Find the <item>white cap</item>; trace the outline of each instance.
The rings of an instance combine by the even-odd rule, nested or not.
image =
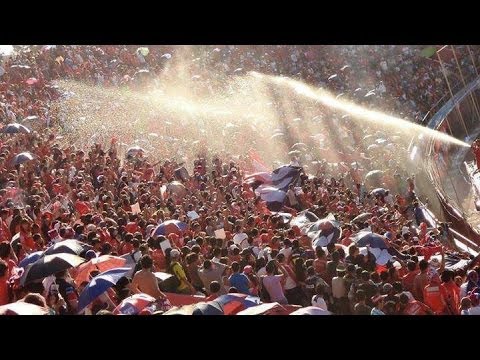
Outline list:
[[[179,256],[180,256],[180,251],[177,249],[172,249],[170,253],[171,258],[175,258]]]

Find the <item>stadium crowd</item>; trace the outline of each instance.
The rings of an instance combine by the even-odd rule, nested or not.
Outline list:
[[[40,306],[52,314],[80,314],[114,313],[120,303],[134,294],[145,293],[163,304],[166,313],[174,303],[168,293],[199,297],[210,304],[225,294],[244,294],[268,302],[318,308],[334,314],[383,315],[466,315],[479,313],[479,268],[474,257],[455,249],[447,225],[432,222],[415,193],[415,179],[403,164],[408,152],[396,136],[366,126],[355,135],[351,130],[343,140],[344,149],[340,163],[316,162],[290,179],[283,205],[276,211],[256,192],[258,184],[248,176],[255,168],[252,157],[240,159],[198,156],[194,161],[192,174],[174,160],[146,157],[140,148],[123,155],[115,138],[108,143],[81,148],[61,143],[60,121],[49,105],[63,94],[51,81],[57,79],[74,79],[104,86],[134,86],[146,68],[154,79],[182,49],[178,47],[151,46],[145,51],[133,46],[48,46],[24,48],[0,64],[0,118],[3,126],[0,144],[0,306],[20,301]],[[369,106],[401,113],[413,121],[421,121],[427,110],[447,92],[437,62],[419,55],[421,46],[207,46],[194,49],[191,74],[200,76],[215,67],[227,74],[250,71],[297,77]],[[50,256],[58,256],[55,246],[73,238],[86,246],[76,252],[85,262],[28,280],[36,266]],[[328,226],[341,228],[339,237],[325,246],[312,247],[313,236],[300,225],[291,225],[307,211],[317,220],[335,216]],[[81,308],[81,295],[102,271],[114,270],[119,257],[124,267],[131,261],[133,270]],[[360,232],[380,234],[389,253],[387,262],[374,257],[371,246],[356,245]],[[8,124],[21,122],[32,116],[32,131],[7,130]],[[168,291],[160,289],[162,284],[154,274],[160,272],[172,274]],[[292,169],[305,162],[305,153],[293,159]],[[90,266],[101,258],[110,268]],[[368,149],[363,137],[370,136],[375,146]],[[460,62],[469,55],[465,48],[460,48]],[[33,159],[16,156],[24,151],[33,154]],[[478,48],[472,48],[478,59]]]

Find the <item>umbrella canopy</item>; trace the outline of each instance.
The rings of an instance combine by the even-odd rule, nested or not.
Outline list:
[[[30,116],[28,116],[23,119],[22,122],[33,121],[35,121],[39,119],[39,117],[34,115]]]
[[[20,284],[23,285],[29,283],[33,281],[42,279],[48,276],[67,269],[73,267],[75,267],[86,261],[84,259],[76,255],[62,253],[64,254],[60,254],[48,255],[42,257],[33,263],[28,265],[25,271],[20,279]]]
[[[109,288],[115,285],[131,268],[115,268],[106,271],[94,277],[84,289],[80,295],[78,305],[78,311],[81,311]]]
[[[1,131],[4,133],[10,134],[19,133],[28,133],[32,132],[25,126],[21,124],[15,123],[11,123],[3,127]]]
[[[166,236],[172,233],[179,235],[182,235],[182,232],[187,229],[187,224],[177,220],[168,220],[157,226],[157,228],[153,231],[153,235],[159,236],[162,235]]]
[[[156,299],[148,294],[141,293],[139,294],[135,294],[125,299],[114,309],[113,313],[116,315],[136,315],[140,313],[143,309],[154,303],[155,303]]]
[[[332,315],[332,313],[330,312],[317,307],[311,306],[307,307],[304,307],[297,310],[289,314],[290,315]]]
[[[234,315],[241,311],[253,306],[257,306],[257,305],[261,304],[260,298],[251,296],[244,294],[232,293],[222,295],[213,301],[219,303],[222,307],[224,315]]]
[[[255,306],[250,307],[244,310],[237,313],[236,315],[288,315],[289,312],[281,305],[279,303],[275,302],[273,303],[268,303],[262,304]]]
[[[195,304],[194,309],[192,313],[192,315],[224,315],[224,313],[222,305],[217,302],[213,301],[209,301],[211,302],[203,302]]]
[[[377,196],[385,196],[387,190],[383,188],[376,188],[371,191],[371,193],[372,195]]]
[[[127,157],[136,156],[142,153],[145,153],[145,150],[139,146],[134,146],[132,147],[131,147],[127,150],[126,155]]]
[[[300,142],[299,143],[295,143],[291,148],[293,149],[300,148],[305,148],[308,146],[304,143]]]
[[[361,231],[354,235],[351,239],[355,242],[357,246],[361,247],[368,246],[372,248],[384,249],[388,248],[387,243],[385,237],[379,234],[368,231]]]
[[[39,259],[43,254],[43,251],[38,251],[30,254],[21,260],[18,264],[19,267],[26,268],[29,264],[33,263]]]
[[[62,253],[80,255],[84,250],[91,249],[91,246],[87,244],[74,239],[67,239],[69,240],[64,240],[57,243],[49,247],[44,253],[46,255],[58,254]]]
[[[185,305],[173,308],[164,313],[163,315],[193,315],[191,314],[195,311],[196,307],[197,304],[188,304],[190,305]]]
[[[17,165],[22,164],[26,162],[30,161],[34,159],[34,155],[29,152],[23,152],[18,154],[13,158],[12,163],[13,165]]]
[[[93,259],[79,266],[77,274],[75,278],[75,282],[79,285],[83,282],[89,280],[89,275],[91,272],[96,270],[100,272],[104,272],[111,269],[123,267],[126,263],[128,259],[110,255],[102,255]]]
[[[16,302],[7,304],[0,307],[0,315],[46,315],[49,313],[48,309],[34,304],[28,303],[21,301]]]
[[[383,171],[379,170],[371,170],[373,171],[369,171],[365,176],[365,179],[380,177],[384,176],[383,175]]]
[[[366,212],[364,213],[358,215],[358,216],[351,220],[351,223],[362,223],[369,219],[372,215],[372,213]]]

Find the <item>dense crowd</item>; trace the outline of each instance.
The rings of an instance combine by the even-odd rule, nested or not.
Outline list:
[[[204,301],[211,302],[221,295],[238,293],[260,298],[264,302],[317,307],[335,314],[387,315],[456,314],[478,314],[480,307],[478,293],[480,268],[473,257],[454,248],[448,226],[430,222],[415,191],[415,178],[404,165],[407,148],[398,141],[398,134],[380,132],[368,126],[356,133],[346,130],[340,162],[318,161],[291,184],[280,212],[273,212],[246,179],[254,160],[197,156],[190,175],[179,162],[160,157],[145,157],[141,149],[126,155],[119,150],[118,140],[81,148],[61,142],[60,121],[50,107],[51,102],[62,95],[61,90],[50,82],[55,79],[74,79],[104,86],[134,86],[145,68],[153,77],[168,68],[168,62],[184,49],[180,47],[150,46],[147,52],[131,46],[45,46],[23,50],[0,64],[0,118],[3,125],[20,121],[29,116],[38,116],[29,133],[2,134],[0,140],[0,305],[21,301],[38,305],[53,314],[108,313],[133,294],[143,293],[163,302],[170,292],[191,296],[204,296]],[[192,77],[217,67],[229,75],[238,70],[297,77],[368,105],[401,112],[417,122],[445,92],[438,63],[419,55],[420,46],[254,46],[207,46],[192,50]],[[92,267],[86,275],[81,272],[83,263],[29,282],[21,262],[66,240],[74,239],[86,245],[77,253],[90,265],[100,258],[131,260],[133,270],[86,306],[79,310],[79,296],[101,271]],[[341,237],[327,246],[312,248],[312,239],[298,226],[292,226],[282,215],[300,216],[307,210],[321,219],[331,214],[341,225]],[[380,234],[395,257],[382,263],[368,250],[356,245],[356,236],[361,230]],[[166,292],[156,276],[157,272],[170,273],[174,281]],[[27,151],[34,155],[33,160],[18,161],[16,155]],[[157,230],[161,224],[171,224],[173,219],[176,225],[160,234]],[[294,160],[299,166],[305,158],[304,154]],[[375,146],[367,149],[366,135]],[[450,266],[464,260],[465,266]],[[363,96],[373,90],[376,96]],[[367,176],[377,169],[377,176]],[[469,55],[463,47],[459,52]]]

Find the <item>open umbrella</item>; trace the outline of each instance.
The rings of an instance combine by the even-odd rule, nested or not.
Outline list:
[[[27,284],[33,281],[42,279],[48,276],[72,267],[76,267],[86,260],[76,255],[68,254],[61,254],[47,255],[40,258],[36,261],[28,265],[20,279],[20,284],[23,285]]]
[[[0,315],[46,315],[49,313],[48,309],[34,304],[28,303],[21,301],[16,302],[7,304],[0,307]]]
[[[180,221],[176,220],[168,220],[158,225],[156,229],[154,230],[152,235],[160,236],[161,235],[166,236],[172,233],[179,235],[181,235],[184,230],[186,230],[187,225],[184,223]]]
[[[132,147],[131,147],[127,150],[126,155],[127,157],[136,156],[142,153],[145,153],[145,150],[139,146],[134,146]]]
[[[34,252],[28,255],[19,262],[18,265],[19,267],[26,268],[27,266],[28,265],[35,262],[36,261],[43,255],[43,251],[36,251],[38,252]]]
[[[372,248],[384,249],[388,248],[387,242],[385,237],[379,234],[368,231],[362,230],[350,238],[355,242],[357,246],[361,247],[368,246]]]
[[[84,281],[89,281],[89,275],[91,272],[96,270],[100,272],[104,272],[111,269],[123,267],[126,263],[128,259],[110,255],[101,255],[101,256],[93,258],[89,261],[79,266],[78,271],[75,278],[75,282],[79,285]]]
[[[383,188],[376,188],[371,191],[371,193],[372,195],[377,196],[385,196],[387,190]]]
[[[68,239],[56,243],[45,250],[44,254],[47,255],[58,254],[62,253],[79,255],[85,250],[91,249],[91,246],[87,244],[74,239]]]
[[[304,143],[300,142],[299,143],[295,143],[291,148],[293,149],[294,148],[305,148],[308,146]]]
[[[245,294],[233,293],[222,295],[214,300],[212,301],[219,303],[222,307],[224,315],[234,315],[241,311],[253,306],[257,306],[257,305],[261,304],[260,298],[251,296]]]
[[[23,119],[22,122],[35,121],[39,119],[39,117],[34,115],[30,116],[28,116]]]
[[[224,313],[222,305],[217,302],[213,301],[209,301],[211,302],[203,302],[195,304],[192,314],[193,315],[224,315]]]
[[[78,308],[79,313],[87,306],[108,289],[116,284],[131,268],[114,268],[101,273],[93,278],[83,290],[79,297]]]
[[[289,312],[283,306],[276,302],[272,303],[266,303],[255,306],[250,307],[237,313],[236,315],[288,315]]]
[[[34,155],[29,152],[23,152],[18,154],[13,158],[12,163],[13,165],[17,165],[22,164],[26,162],[30,161],[34,159]]]
[[[307,307],[304,307],[297,310],[289,314],[290,315],[332,315],[332,313],[330,312],[317,307],[311,306]]]
[[[137,315],[145,308],[156,302],[155,298],[147,294],[139,293],[140,294],[135,294],[125,299],[114,309],[113,313],[116,315]]]
[[[351,223],[362,223],[369,219],[372,215],[372,213],[366,212],[361,214],[360,214],[353,219],[352,218]]]
[[[15,123],[10,123],[1,129],[1,132],[9,134],[22,133],[29,133],[32,131],[25,126],[21,124]]]

